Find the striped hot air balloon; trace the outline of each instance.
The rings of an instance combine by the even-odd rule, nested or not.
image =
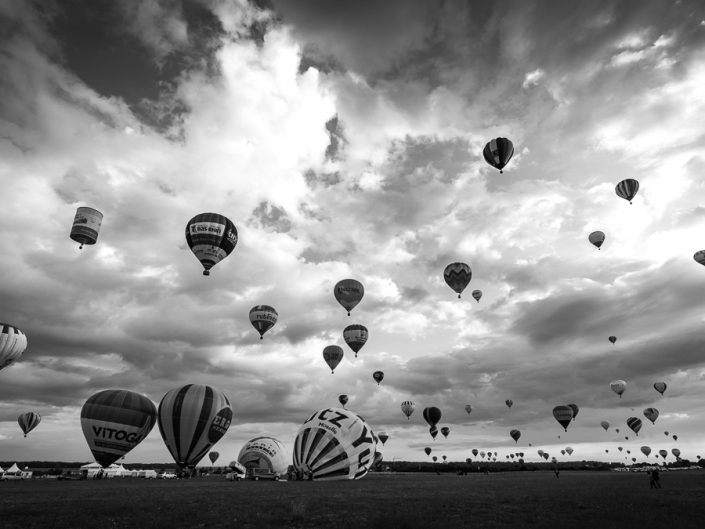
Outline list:
[[[633,199],[637,193],[639,189],[639,182],[634,179],[626,179],[621,181],[616,185],[615,190],[616,194],[621,198],[627,200],[631,204]]]
[[[626,422],[629,428],[633,430],[637,436],[642,426],[642,420],[636,417],[629,417]]]
[[[334,297],[347,312],[349,317],[352,309],[360,302],[364,295],[364,286],[358,281],[354,279],[344,279],[337,283],[334,288]]]
[[[651,407],[648,408],[644,409],[643,413],[645,417],[651,421],[653,425],[657,419],[659,415],[659,413],[658,409]]]
[[[700,264],[705,266],[705,250],[701,250],[694,253],[693,258],[696,262]]]
[[[210,276],[210,269],[228,256],[234,249],[238,241],[238,232],[232,221],[225,216],[215,213],[202,213],[193,217],[187,224],[185,231],[186,240],[191,250],[201,263],[204,269],[203,275]]]
[[[617,341],[617,337],[613,335],[608,337],[608,340],[613,344]]]
[[[41,420],[41,416],[37,413],[33,412],[27,412],[20,415],[17,420],[19,425],[23,432],[24,437],[39,424]]]
[[[158,410],[158,426],[163,439],[176,464],[182,468],[193,467],[202,459],[215,443],[225,435],[231,423],[233,414],[229,401],[224,393],[208,385],[189,384],[167,392],[161,400]]]
[[[260,339],[263,339],[263,335],[274,326],[278,318],[278,313],[273,307],[266,305],[258,305],[251,308],[249,312],[249,318],[252,325],[260,333]]]
[[[85,402],[81,410],[81,426],[88,445],[97,463],[105,467],[110,465],[130,451],[142,441],[150,432],[154,426],[157,416],[157,411],[153,402],[145,396],[131,391],[119,389],[109,389],[94,394]]]
[[[575,404],[573,403],[566,405],[569,407],[573,410],[573,419],[574,421],[577,416],[579,411],[579,407]]]
[[[251,468],[264,470],[271,473],[281,476],[286,473],[290,460],[288,456],[290,453],[280,441],[272,437],[260,436],[249,440],[241,449],[238,455],[237,461],[247,469]]]
[[[625,392],[627,385],[626,381],[620,380],[615,380],[610,383],[610,386],[613,391],[618,394],[621,399],[623,393]]]
[[[573,419],[574,415],[573,409],[567,405],[560,405],[553,408],[553,415],[556,420],[562,425],[567,433],[567,428],[570,423]]]
[[[368,339],[368,330],[365,326],[358,324],[354,324],[346,327],[343,332],[344,341],[354,352],[356,358],[358,352],[365,344]]]
[[[26,349],[28,344],[26,335],[19,329],[12,325],[4,323],[0,323],[0,370],[10,365],[19,359]]]
[[[512,143],[508,138],[500,137],[491,140],[486,144],[483,150],[483,156],[486,162],[500,171],[500,173],[503,173],[503,168],[507,165],[514,153],[514,148]]]
[[[365,476],[374,462],[374,456],[377,447],[373,431],[363,418],[349,410],[338,408],[328,408],[317,411],[308,418],[300,428],[294,442],[293,465],[297,471],[301,472],[315,480],[332,480],[359,479]]]
[[[472,277],[472,273],[470,267],[466,263],[458,262],[448,264],[444,270],[444,279],[450,288],[458,294],[458,298],[461,298],[461,294],[469,283]]]
[[[411,416],[415,409],[415,406],[413,402],[409,401],[405,401],[401,403],[401,411],[407,416],[407,420],[409,420]]]
[[[82,249],[85,244],[92,245],[96,243],[103,218],[103,214],[99,211],[90,207],[79,207],[76,212],[70,233],[70,238],[80,244],[79,249]]]
[[[589,242],[598,248],[598,251],[605,240],[605,236],[604,232],[600,231],[595,231],[590,233],[588,238]]]

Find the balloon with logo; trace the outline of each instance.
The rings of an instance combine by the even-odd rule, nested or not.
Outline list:
[[[510,430],[510,437],[516,442],[514,443],[518,443],[518,441],[521,436],[521,432],[517,429],[514,429]]]
[[[12,325],[4,323],[0,323],[0,370],[4,369],[18,360],[26,350],[28,342],[25,333],[18,328]]]
[[[103,214],[99,211],[90,207],[79,207],[76,212],[70,234],[70,238],[81,245],[78,249],[82,249],[85,244],[92,245],[96,243],[103,218]]]
[[[348,396],[348,395],[343,394],[338,396],[339,403],[340,403],[344,408],[347,403],[349,399]]]
[[[373,378],[377,383],[378,386],[384,378],[384,373],[381,371],[375,371],[373,374]]]
[[[648,419],[654,424],[659,415],[659,411],[655,408],[651,407],[647,408],[643,411],[644,416]]]
[[[87,399],[81,410],[81,427],[89,447],[97,463],[106,468],[136,447],[151,431],[157,419],[157,410],[153,402],[141,394],[126,390],[118,389],[111,389],[98,392]]]
[[[435,440],[437,436],[439,431],[436,425],[429,427],[429,432],[433,439]]]
[[[450,432],[450,428],[446,426],[445,426],[440,429],[441,434],[445,437],[443,438],[447,438]]]
[[[415,406],[413,402],[409,401],[405,401],[401,403],[401,410],[407,418],[408,421],[415,410]]]
[[[604,232],[600,231],[594,231],[590,233],[588,238],[590,243],[594,245],[599,250],[605,240],[605,236]]]
[[[512,143],[508,138],[500,137],[491,140],[486,144],[483,150],[483,156],[486,162],[500,171],[500,174],[503,173],[503,169],[508,163],[512,157],[514,152],[514,148]]]
[[[663,395],[667,388],[667,384],[664,382],[657,382],[653,385],[656,391]]]
[[[278,318],[278,313],[273,307],[266,305],[257,305],[250,309],[249,316],[250,322],[260,335],[260,339],[263,339],[263,335],[271,328],[274,326]]]
[[[567,428],[570,423],[573,419],[573,410],[570,406],[564,405],[560,405],[553,408],[553,415],[556,420],[562,425],[567,433]]]
[[[180,468],[195,467],[211,448],[224,436],[231,424],[233,413],[228,399],[223,392],[211,386],[206,385],[188,384],[166,393],[158,406],[158,425],[162,438],[174,460]]]
[[[27,412],[20,415],[17,420],[20,427],[23,432],[24,437],[40,423],[41,417],[38,413],[34,412]]]
[[[609,336],[608,340],[613,344],[617,341],[617,337],[612,335],[613,336]]]
[[[382,431],[384,432],[379,432],[378,437],[382,444],[384,446],[389,437],[389,436],[386,432]]]
[[[210,276],[210,269],[228,256],[234,249],[238,241],[238,232],[231,220],[224,216],[216,213],[202,213],[193,217],[187,224],[185,232],[187,244],[204,268],[203,275]]]
[[[359,281],[352,279],[344,279],[337,283],[334,288],[334,297],[347,312],[349,317],[352,309],[360,302],[364,295],[364,287]]]
[[[634,179],[626,179],[621,181],[616,185],[615,190],[616,194],[621,198],[627,200],[631,204],[633,199],[637,193],[639,189],[639,182]]]
[[[310,474],[313,480],[335,480],[360,479],[366,475],[374,462],[374,455],[377,450],[377,445],[371,428],[362,417],[349,410],[338,408],[327,408],[315,412],[301,425],[294,442],[293,463],[295,470]]]
[[[215,462],[219,457],[219,452],[215,451],[210,451],[212,452],[209,452],[208,456],[211,462],[211,464],[214,464]]]
[[[513,404],[513,401],[511,399],[507,399],[506,401],[505,399],[505,403],[508,408],[511,408]]]
[[[638,436],[638,432],[639,432],[642,426],[642,420],[636,417],[631,417],[627,419],[627,424],[630,429]]]
[[[265,470],[270,473],[280,476],[286,473],[289,463],[289,455],[290,453],[280,441],[272,437],[264,436],[260,436],[252,439],[245,443],[238,454],[237,461],[247,469],[251,468]]]
[[[344,339],[347,344],[354,352],[356,358],[358,352],[365,344],[368,339],[368,330],[365,326],[357,324],[346,326],[343,332]]]
[[[642,446],[641,448],[641,452],[646,456],[648,457],[649,456],[651,452],[651,448],[648,446]]]
[[[440,420],[442,416],[441,410],[436,407],[428,407],[423,410],[423,417],[430,426],[436,426]]]
[[[336,345],[329,345],[324,348],[323,353],[323,357],[325,361],[331,369],[331,373],[333,374],[335,369],[341,361],[344,355],[343,349]]]
[[[461,298],[461,294],[469,283],[472,277],[472,273],[468,264],[461,262],[455,262],[455,263],[448,264],[444,270],[444,280],[450,288],[458,294],[458,298]]]
[[[610,385],[611,389],[616,393],[618,394],[621,399],[623,393],[625,392],[627,385],[626,381],[620,380],[615,380],[610,383]]]
[[[432,450],[430,447],[425,447],[424,450],[427,456],[429,456],[431,454]]]
[[[610,425],[609,424],[607,421],[601,421],[600,425],[602,426],[605,431],[607,431],[608,430]]]
[[[472,291],[472,296],[479,304],[480,299],[481,299],[483,294],[481,290],[477,289]]]
[[[573,411],[573,421],[576,418],[579,411],[579,407],[575,404],[568,404],[567,406],[571,408]]]

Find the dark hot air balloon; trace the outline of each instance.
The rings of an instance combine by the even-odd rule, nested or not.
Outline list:
[[[347,312],[349,317],[352,309],[360,302],[364,295],[364,286],[359,281],[352,279],[343,279],[336,284],[334,288],[334,297]]]
[[[344,408],[347,403],[349,399],[348,400],[348,395],[342,394],[338,396],[339,403],[340,403]]]
[[[636,417],[629,417],[626,422],[629,428],[634,431],[634,432],[638,437],[638,433],[642,426],[642,420]]]
[[[368,330],[365,326],[357,324],[346,326],[343,332],[344,339],[347,344],[354,352],[356,358],[358,352],[365,344],[368,339]]]
[[[331,369],[331,373],[334,373],[334,370],[338,365],[341,361],[344,355],[342,348],[336,345],[329,345],[324,348],[323,353],[323,357],[325,361]]]
[[[23,432],[24,437],[39,424],[41,420],[41,416],[37,413],[33,412],[27,412],[20,415],[17,420],[19,425]]]
[[[510,431],[510,435],[513,440],[514,440],[516,444],[521,436],[521,432],[517,429],[513,429]]]
[[[423,417],[430,426],[436,426],[440,420],[442,416],[441,410],[436,407],[428,407],[423,410]]]
[[[466,263],[458,262],[448,264],[444,270],[444,279],[450,288],[458,294],[458,298],[461,298],[461,294],[469,283],[472,277],[472,273],[470,267]]]
[[[384,374],[383,372],[378,370],[373,373],[373,378],[377,383],[379,385],[383,379],[384,378]]]
[[[87,207],[79,207],[76,212],[70,234],[70,238],[80,244],[80,250],[85,245],[91,245],[96,244],[103,217],[103,213],[93,208]]]
[[[597,247],[599,250],[605,240],[605,236],[604,232],[600,231],[595,231],[590,233],[588,238],[590,243]]]
[[[497,169],[502,173],[503,168],[508,164],[514,152],[514,148],[512,143],[509,139],[502,137],[490,140],[483,149],[483,156],[486,162]]]
[[[633,199],[637,193],[639,189],[639,182],[634,179],[626,179],[621,181],[616,185],[615,190],[616,194],[621,198],[627,200],[631,205]]]
[[[560,405],[553,408],[553,415],[556,420],[563,426],[566,432],[568,426],[572,420],[574,415],[573,410],[570,406],[564,405]]]

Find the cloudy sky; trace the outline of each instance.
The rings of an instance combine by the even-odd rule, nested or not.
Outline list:
[[[572,459],[622,457],[615,448],[679,448],[687,458],[705,452],[705,310],[705,270],[691,256],[705,247],[705,5],[700,1],[397,1],[375,2],[195,0],[10,2],[0,2],[0,245],[0,319],[24,329],[30,344],[20,362],[0,371],[0,460],[92,460],[78,420],[82,403],[98,390],[121,388],[143,393],[157,403],[167,391],[187,383],[211,384],[225,392],[233,404],[234,423],[216,448],[226,462],[254,435],[272,435],[290,447],[300,424],[315,410],[337,404],[338,394],[349,394],[349,407],[389,434],[384,458],[422,460],[425,445],[452,460],[465,460],[472,448],[510,452],[576,448]],[[197,213],[213,211],[230,217],[241,236],[235,251],[206,277],[184,240],[185,223]],[[105,214],[98,244],[81,249],[67,237],[78,206],[93,206]],[[333,297],[333,285],[342,278],[358,278],[366,287],[365,297],[349,318]],[[499,135],[512,139],[516,153],[502,175],[483,161],[482,147]],[[455,260],[470,264],[474,276],[461,301],[443,281],[443,268]],[[157,427],[125,462],[171,461]],[[257,303],[275,306],[280,320],[261,342],[247,315]],[[440,407],[451,436],[432,441],[420,412],[427,406]],[[356,359],[341,337],[350,322],[367,325],[371,336]],[[576,402],[581,412],[566,434],[553,418],[553,406]],[[623,178],[637,178],[642,186],[632,205],[616,196],[614,185]],[[324,346],[341,344],[347,353],[333,376],[321,357]],[[25,440],[15,420],[25,410],[41,413],[42,423]],[[645,425],[637,440],[625,425],[629,416],[643,417]],[[586,240],[590,231],[603,230],[607,238],[600,252]],[[613,379],[625,379],[629,387],[621,399],[609,389]],[[641,414],[651,405],[662,412],[654,427]],[[404,399],[417,404],[409,422],[399,409]],[[651,386],[660,379],[669,385],[663,398]],[[508,436],[512,427],[523,432],[518,446]],[[386,373],[380,387],[371,378],[375,369]],[[479,304],[469,296],[474,288],[485,293]],[[621,430],[602,430],[602,419]]]

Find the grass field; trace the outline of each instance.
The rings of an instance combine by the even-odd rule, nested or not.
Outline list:
[[[555,528],[705,528],[705,470],[661,473],[662,490],[651,490],[645,473],[561,472],[559,480],[550,472],[514,472],[460,476],[452,474],[371,474],[359,481],[333,482],[288,482],[254,481],[228,482],[219,476],[186,480],[119,479],[80,481],[49,481],[39,480],[0,483],[0,525],[3,529],[54,528],[246,528],[269,527],[292,528],[448,528],[452,527]]]

